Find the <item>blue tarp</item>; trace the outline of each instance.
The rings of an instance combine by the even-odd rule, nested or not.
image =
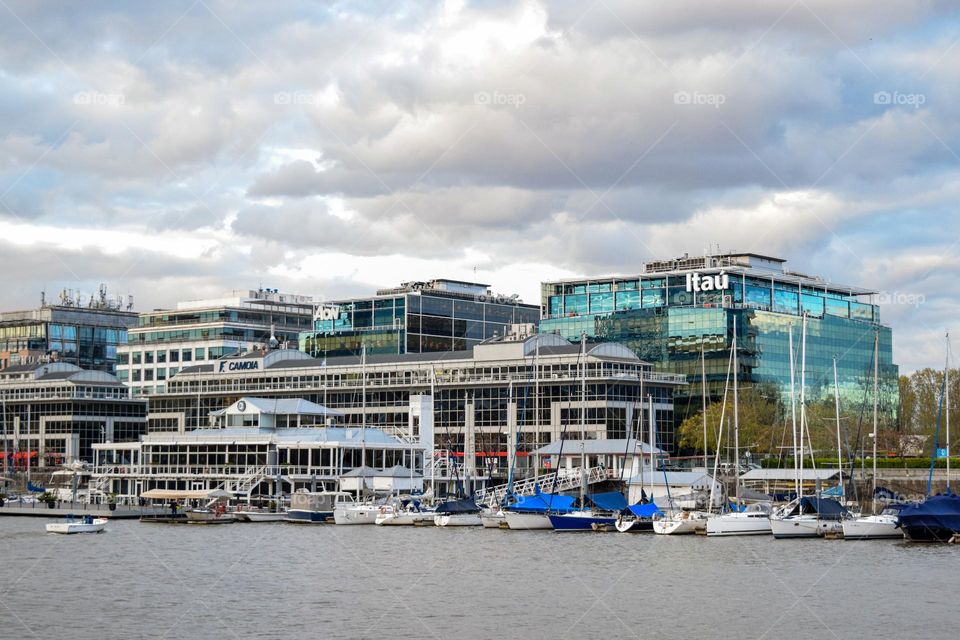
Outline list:
[[[588,495],[587,498],[597,507],[602,510],[618,512],[628,508],[628,503],[622,493],[618,492],[608,492]]]
[[[834,497],[843,497],[844,493],[843,489],[840,485],[821,491],[821,496]]]
[[[437,514],[475,513],[480,511],[480,509],[472,499],[465,499],[459,500],[445,502],[439,505],[436,510]]]
[[[35,485],[28,481],[27,486],[28,491],[31,492],[43,493],[47,490],[41,486]]]
[[[942,541],[948,541],[956,534],[960,533],[960,496],[949,494],[933,496],[921,503],[904,507],[899,513],[898,524],[910,538],[915,540]]]
[[[573,511],[574,497],[556,494],[539,493],[533,496],[515,496],[516,502],[506,509],[510,511],[529,513],[546,513],[548,510],[556,513],[567,513]]]
[[[654,503],[645,503],[643,504],[638,504],[629,506],[629,511],[638,517],[645,518],[651,518],[656,515],[663,515],[658,506]]]
[[[848,510],[835,500],[827,498],[812,496],[806,496],[801,499],[799,503],[795,505],[788,515],[811,514],[818,514],[823,519],[838,520],[849,514]]]

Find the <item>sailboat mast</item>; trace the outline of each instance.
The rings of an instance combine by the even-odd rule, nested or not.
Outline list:
[[[740,464],[739,441],[738,379],[739,368],[738,351],[738,344],[737,321],[736,315],[733,316],[733,338],[732,342],[733,356],[733,390],[734,400],[733,404],[734,422],[734,444],[735,466],[735,489],[738,508],[740,504]]]
[[[363,343],[361,353],[361,377],[362,397],[361,404],[362,408],[361,421],[361,470],[366,466],[366,443],[365,439],[366,411],[366,344]],[[358,498],[359,498],[361,486],[365,488],[365,481],[366,479],[365,472],[362,473],[360,485],[358,485]]]
[[[793,324],[788,327],[789,344],[790,386],[790,400],[792,427],[793,449],[793,458],[795,477],[795,491],[799,497],[800,488],[799,467],[798,465],[797,432],[796,399],[795,390],[795,361],[793,335]]]
[[[845,495],[843,477],[843,467],[841,443],[840,415],[839,394],[837,366],[837,360],[834,356],[833,361],[834,393],[835,397],[835,410],[836,424],[838,461],[840,496],[842,501]]]
[[[708,436],[707,429],[707,391],[706,380],[705,357],[705,344],[701,339],[701,370],[702,392],[703,441],[703,449],[704,471],[707,472],[708,468],[708,453],[707,440]]]
[[[872,503],[874,513],[876,513],[877,491],[877,452],[878,430],[878,403],[879,399],[878,388],[878,375],[879,331],[875,332],[874,357],[873,403],[873,439],[872,462],[873,466],[872,483],[873,496]]]
[[[806,347],[807,317],[805,311],[802,318],[801,349],[800,405],[800,438],[798,447],[799,461],[799,488],[798,497],[803,498],[803,489],[804,451],[804,435],[806,428],[805,393],[806,365]]]
[[[945,420],[946,438],[946,482],[947,494],[951,493],[950,484],[951,462],[950,457],[951,453],[950,426],[950,353],[951,349],[949,331],[946,334],[946,358],[944,392]]]

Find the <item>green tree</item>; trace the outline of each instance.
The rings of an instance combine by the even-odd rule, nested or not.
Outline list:
[[[784,427],[778,392],[764,385],[750,385],[740,390],[739,405],[739,440],[741,451],[749,450],[755,453],[769,453],[777,450],[783,439],[783,431]],[[724,433],[721,448],[726,453],[733,445],[733,398],[728,396],[725,413],[722,402],[715,402],[707,407],[708,443],[707,449],[711,453],[716,452],[721,414],[724,413]],[[703,453],[703,412],[700,411],[684,420],[679,427],[679,446],[683,449]]]

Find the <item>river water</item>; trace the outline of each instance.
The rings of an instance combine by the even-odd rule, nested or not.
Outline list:
[[[104,534],[64,536],[43,533],[43,519],[3,517],[0,526],[0,638],[487,638],[918,638],[957,637],[960,621],[957,597],[960,545],[925,546],[895,541],[854,542],[819,540],[776,541],[769,537],[715,539],[696,536],[670,537],[647,534],[519,532],[465,528],[456,529],[312,526],[280,523],[192,526],[113,521]]]

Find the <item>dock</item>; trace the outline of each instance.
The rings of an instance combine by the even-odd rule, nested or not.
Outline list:
[[[22,504],[8,502],[0,508],[0,516],[33,517],[40,517],[50,519],[61,519],[68,515],[101,517],[111,519],[138,519],[143,515],[151,515],[169,511],[168,509],[147,507],[140,508],[128,505],[117,505],[112,511],[107,504],[94,504],[75,502],[62,502],[54,508],[50,508],[44,503],[36,503]]]

